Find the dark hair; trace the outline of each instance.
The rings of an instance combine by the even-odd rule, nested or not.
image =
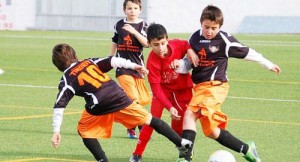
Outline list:
[[[52,51],[52,61],[53,63],[58,69],[59,70],[63,72],[65,70],[74,62],[78,61],[75,50],[69,45],[67,44],[59,44],[55,45]]]
[[[152,23],[151,23],[148,28],[147,31],[147,39],[150,44],[150,41],[154,39],[158,39],[159,40],[164,38],[168,38],[168,35],[166,30],[164,26],[160,24]]]
[[[140,9],[141,7],[142,9],[141,0],[124,0],[123,5],[123,10],[125,10],[126,6],[129,1],[138,5],[139,5]]]
[[[220,28],[223,24],[224,19],[222,11],[217,7],[212,5],[209,5],[203,9],[202,14],[200,18],[200,22],[202,23],[203,21],[208,19],[209,20],[214,21],[220,25]]]

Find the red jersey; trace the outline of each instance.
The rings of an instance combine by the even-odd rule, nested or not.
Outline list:
[[[188,49],[191,49],[188,42],[183,40],[175,39],[174,40],[170,40],[168,41],[168,45],[171,55],[165,58],[160,57],[152,51],[150,53],[148,57],[147,64],[147,69],[149,70],[148,79],[149,83],[158,83],[162,86],[168,89],[175,90],[184,89],[188,88],[193,87],[193,85],[190,74],[179,74],[169,67],[170,63],[175,59],[182,59],[186,54]]]
[[[168,41],[168,45],[170,56],[163,58],[160,57],[152,51],[150,53],[147,60],[147,69],[149,70],[148,79],[151,88],[153,93],[153,100],[157,99],[161,102],[163,106],[169,110],[173,104],[170,102],[170,93],[181,93],[183,89],[192,89],[193,85],[190,74],[179,74],[169,67],[170,63],[175,59],[182,59],[186,54],[188,49],[191,49],[187,41],[175,39]],[[176,98],[177,101],[186,100],[186,98]]]

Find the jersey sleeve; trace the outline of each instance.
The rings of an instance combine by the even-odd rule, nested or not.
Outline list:
[[[176,69],[174,70],[178,73],[181,74],[188,74],[189,72],[192,68],[192,64],[187,57],[183,57],[185,58],[179,60],[179,67]]]
[[[140,33],[145,37],[147,37],[147,33],[148,25],[145,21],[143,21],[143,25],[142,29]]]
[[[174,39],[169,41],[169,45],[172,46],[173,49],[177,51],[173,51],[173,54],[174,52],[179,53],[181,54],[181,58],[183,58],[187,53],[188,49],[192,49],[187,40]]]
[[[262,54],[259,53],[252,49],[249,49],[249,53],[247,55],[244,59],[248,61],[251,61],[256,62],[262,66],[270,70],[274,67],[274,63],[273,63],[264,57],[263,58]]]
[[[113,68],[121,68],[134,69],[137,64],[123,58],[112,56],[108,56],[110,57],[101,58],[97,58],[91,59],[101,70],[102,71],[105,73],[109,71]]]
[[[111,58],[114,56],[108,56],[110,57],[98,58],[91,58],[90,60],[96,64],[102,72],[106,73],[107,72],[111,70],[112,69],[114,68],[111,66]]]
[[[172,106],[171,102],[170,102],[164,94],[161,87],[159,83],[150,83],[150,86],[153,93],[153,97],[154,95],[167,110],[171,110],[170,109]]]
[[[64,80],[61,80],[60,84],[59,82],[59,92],[58,92],[56,101],[54,105],[54,108],[66,108],[66,107],[70,100],[74,97],[75,93],[74,89],[70,86],[66,84]]]
[[[245,46],[239,42],[236,38],[226,33],[223,32],[220,34],[222,38],[226,44],[225,51],[226,56],[229,57],[237,58],[242,59],[246,57],[249,51],[249,47]]]
[[[153,56],[152,58],[153,53],[150,53],[146,64],[148,71],[149,69],[148,79],[149,83],[161,83],[161,73],[160,75],[161,67],[161,63],[157,62],[157,61]]]
[[[60,132],[61,127],[63,119],[64,108],[55,108],[53,111],[52,124],[53,128],[53,132]]]
[[[114,29],[114,34],[112,38],[112,42],[116,43],[117,45],[118,41],[118,35],[117,28],[117,24],[115,24]]]
[[[179,41],[181,42],[181,45],[183,53],[186,54],[189,48],[190,50],[191,48],[191,46],[190,46],[188,41],[184,40]]]

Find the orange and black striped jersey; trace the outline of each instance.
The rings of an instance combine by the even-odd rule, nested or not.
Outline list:
[[[115,30],[114,35],[112,38],[112,42],[116,43],[117,45],[117,52],[116,56],[122,58],[129,59],[130,61],[140,65],[144,65],[143,46],[134,35],[123,29],[122,28],[125,24],[129,24],[144,36],[146,37],[146,33],[147,25],[143,20],[141,20],[136,23],[128,23],[125,17],[124,19],[120,20],[115,24],[114,28]],[[118,68],[116,71],[116,77],[125,74],[140,78],[142,78],[142,77],[137,71],[130,69]]]
[[[104,58],[93,58],[87,59],[73,63],[69,68],[65,70],[63,75],[60,81],[58,86],[59,90],[56,101],[53,108],[65,108],[69,102],[75,95],[80,96],[84,98],[86,103],[85,108],[90,114],[96,115],[100,115],[109,113],[117,111],[121,109],[125,108],[132,103],[132,100],[125,94],[123,89],[113,80],[105,73],[113,68],[112,64],[113,57],[108,57]],[[121,61],[123,65],[126,60],[113,59],[117,61]]]

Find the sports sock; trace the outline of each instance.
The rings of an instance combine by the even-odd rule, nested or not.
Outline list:
[[[226,130],[221,129],[220,134],[218,138],[215,140],[218,142],[222,145],[235,151],[239,153],[243,152],[245,155],[248,150],[248,145],[235,137]]]
[[[96,138],[82,138],[84,144],[88,149],[94,156],[97,161],[102,162],[108,162],[108,160],[105,154],[105,153],[101,147],[101,146],[99,142]]]
[[[181,140],[182,140],[180,136],[165,122],[160,119],[156,117],[152,116],[152,121],[151,119],[150,126],[155,129],[154,130],[160,134],[161,134],[166,137],[171,141],[178,147],[181,147]]]
[[[140,132],[141,132],[141,131],[143,127],[143,125],[139,125],[138,128]]]
[[[135,154],[142,155],[151,137],[153,130],[153,128],[147,125],[144,125],[141,131],[139,136],[138,143],[137,143],[135,151],[132,153]]]
[[[193,130],[183,130],[182,137],[183,138],[189,140],[193,143],[191,147],[189,149],[187,153],[184,158],[188,161],[192,160],[191,159],[191,157],[193,149],[195,139],[196,135],[196,132]]]

